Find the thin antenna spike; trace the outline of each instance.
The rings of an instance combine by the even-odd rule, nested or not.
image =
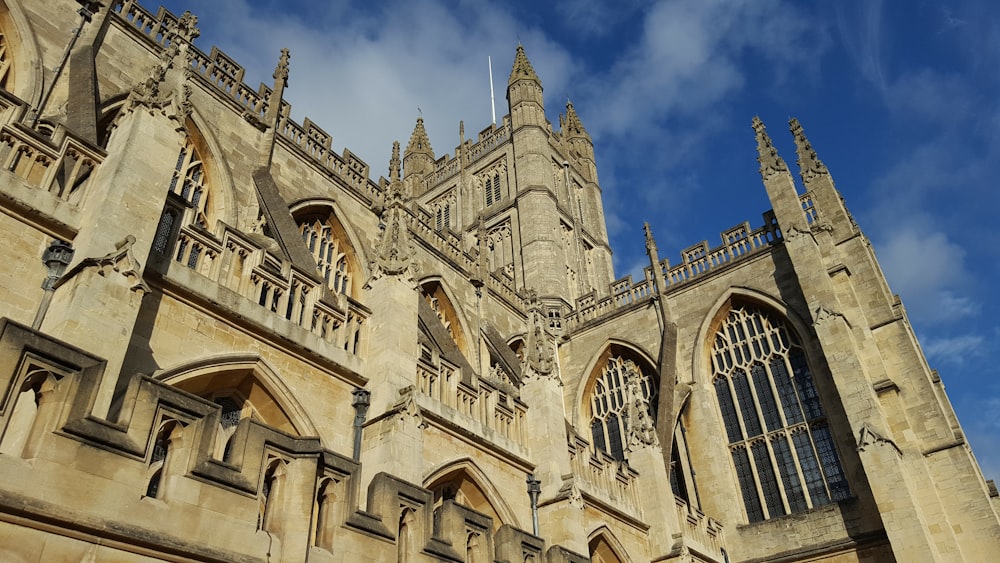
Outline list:
[[[491,56],[488,56],[489,73],[490,83],[490,96],[491,100],[490,102],[491,108],[492,122],[495,127],[496,125],[495,98],[494,89],[492,67]]]

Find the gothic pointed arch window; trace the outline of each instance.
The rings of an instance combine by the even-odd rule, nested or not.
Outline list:
[[[600,450],[618,460],[624,460],[630,440],[652,441],[656,421],[657,383],[650,370],[641,368],[641,363],[623,354],[608,352],[606,360],[599,363],[600,371],[592,381],[589,393],[590,432],[595,450]]]
[[[739,486],[749,521],[755,522],[805,510],[850,497],[850,492],[801,341],[786,321],[759,307],[742,304],[732,307],[715,334],[712,352],[713,382]]]
[[[298,221],[300,233],[308,249],[315,259],[320,272],[331,291],[352,296],[354,278],[357,267],[355,263],[354,254],[345,231],[331,209],[303,216]]]
[[[173,174],[170,182],[169,191],[179,196],[190,204],[194,212],[193,222],[204,228],[210,228],[215,218],[211,216],[212,195],[200,151],[189,136],[178,155]]]
[[[9,91],[13,91],[13,85],[12,58],[9,51],[9,41],[3,29],[0,29],[0,87]]]
[[[478,182],[482,189],[482,193],[484,198],[485,207],[490,207],[498,203],[502,200],[502,186],[506,179],[506,164],[502,161],[478,177]]]

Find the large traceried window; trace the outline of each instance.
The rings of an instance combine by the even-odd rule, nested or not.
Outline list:
[[[741,305],[733,307],[716,335],[712,352],[713,380],[739,485],[749,521],[754,522],[802,511],[850,497],[850,491],[838,457],[831,433],[800,340],[784,321],[756,307]]]
[[[625,452],[628,442],[630,420],[635,420],[640,417],[648,421],[655,421],[656,411],[657,386],[652,377],[642,371],[637,363],[621,356],[614,356],[609,358],[601,374],[596,380],[590,396],[591,418],[591,433],[595,449],[601,450],[619,460],[625,460]],[[637,406],[646,410],[642,413],[629,412]]]
[[[331,214],[323,216],[311,216],[299,222],[299,230],[307,246],[317,263],[320,272],[331,290],[336,293],[351,294],[352,271],[346,237]]]

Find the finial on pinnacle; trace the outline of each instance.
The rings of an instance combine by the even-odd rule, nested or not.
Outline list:
[[[757,142],[758,160],[762,177],[766,180],[776,173],[783,172],[787,172],[787,166],[774,147],[764,125],[759,116],[755,116],[752,121],[752,127],[755,132]]]
[[[649,224],[648,222],[644,222],[643,226],[645,237],[645,241],[647,253],[653,252],[657,250],[656,244]]]
[[[828,174],[828,170],[820,159],[808,140],[800,123],[796,118],[791,118],[789,122],[790,130],[793,135],[796,145],[797,159],[800,169],[800,174],[804,183],[810,183],[816,176]]]
[[[400,154],[400,144],[398,140],[393,142],[392,154],[389,167],[390,179],[391,182],[398,182],[400,178],[400,169],[401,165]]]
[[[282,48],[278,64],[275,69],[273,76],[274,80],[284,80],[286,85],[289,74],[289,66],[290,52],[288,48]]]
[[[185,41],[190,43],[196,38],[200,36],[200,31],[197,26],[198,19],[189,11],[185,11],[178,20],[174,32],[176,35]]]

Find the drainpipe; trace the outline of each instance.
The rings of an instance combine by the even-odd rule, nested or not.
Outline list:
[[[530,499],[532,515],[533,534],[539,537],[538,505],[538,501],[541,490],[540,487],[541,481],[535,478],[534,474],[528,474],[526,481],[527,485],[527,491]]]
[[[32,324],[32,329],[39,330],[51,301],[55,290],[54,285],[60,278],[73,257],[74,250],[69,243],[55,239],[43,254],[42,260],[48,271],[48,275],[41,286],[44,291],[43,299],[40,303],[34,320]]]
[[[356,463],[360,461],[363,427],[366,420],[367,411],[370,405],[370,391],[362,388],[355,388],[352,393],[352,405],[355,409],[354,428],[354,438],[353,459]]]

